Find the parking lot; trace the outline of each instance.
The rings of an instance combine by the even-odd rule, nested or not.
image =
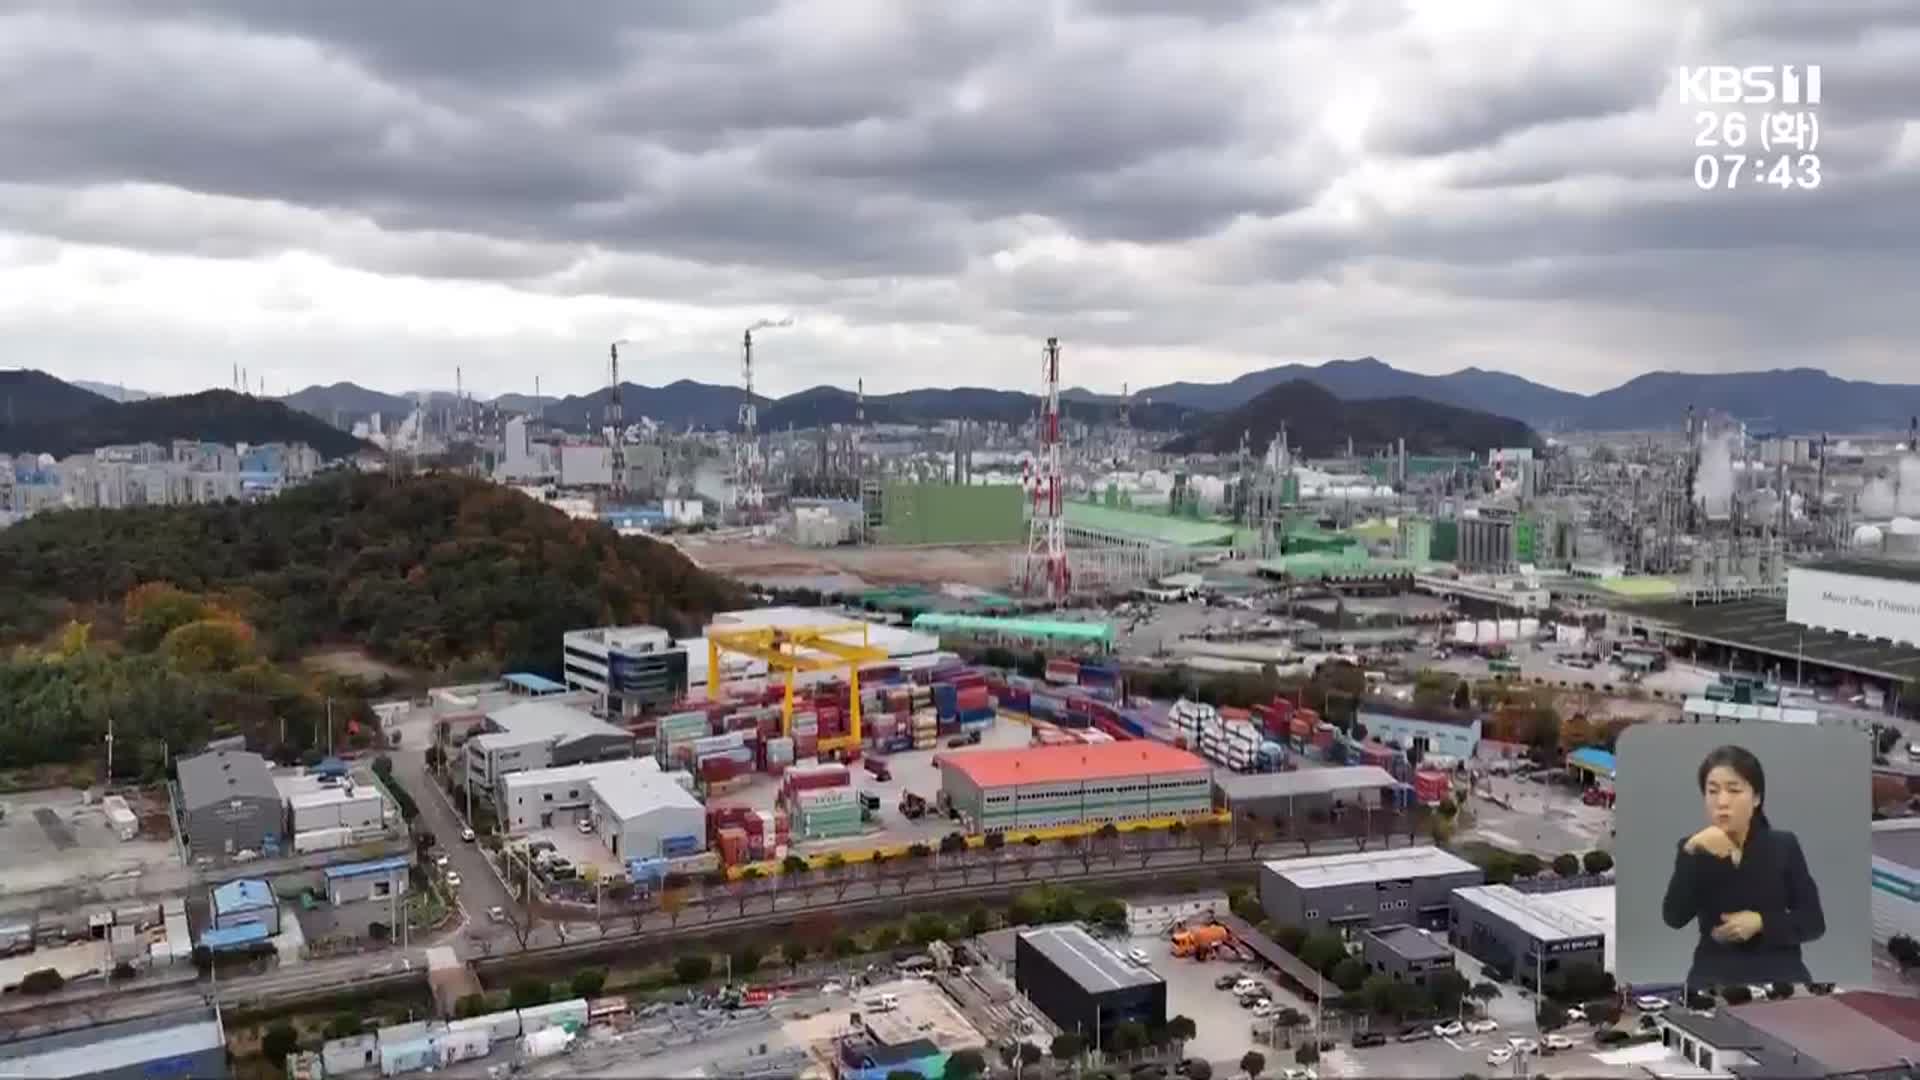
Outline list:
[[[103,880],[139,876],[142,880],[175,883],[182,889],[188,884],[188,873],[171,838],[156,827],[163,816],[150,822],[142,817],[142,834],[131,840],[120,840],[99,802],[88,803],[79,789],[61,788],[6,795],[0,817],[0,861],[7,869],[0,886],[0,911],[17,904],[58,909],[75,906],[70,897],[51,901],[46,890],[85,889]]]
[[[1253,1038],[1257,1022],[1229,990],[1215,988],[1214,981],[1227,974],[1249,976],[1265,985],[1276,1005],[1294,1008],[1310,1019],[1301,1032],[1310,1032],[1314,1010],[1311,1004],[1282,988],[1276,975],[1263,971],[1261,965],[1225,960],[1200,961],[1171,955],[1171,943],[1166,936],[1142,936],[1133,939],[1128,946],[1141,949],[1149,958],[1149,966],[1167,982],[1167,1015],[1185,1015],[1195,1022],[1197,1034],[1185,1047],[1185,1056],[1204,1059],[1214,1066],[1216,1076],[1227,1076],[1237,1070],[1239,1059],[1250,1049],[1260,1049],[1272,1060],[1276,1055]]]

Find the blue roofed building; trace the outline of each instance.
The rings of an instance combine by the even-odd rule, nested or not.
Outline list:
[[[260,923],[246,923],[226,928],[210,928],[202,934],[198,944],[214,952],[235,951],[266,943],[270,936],[265,925]]]
[[[0,1044],[0,1077],[65,1078],[87,1077],[102,1080],[223,1080],[230,1075],[226,1057],[225,1035],[218,1013],[210,1007],[198,1007],[140,1019],[92,1026]]]
[[[277,902],[266,881],[258,879],[239,879],[221,885],[212,890],[212,912],[213,926],[218,929],[230,929],[251,924],[259,924],[265,927],[268,935],[278,934],[280,928]]]
[[[406,857],[395,857],[376,861],[330,866],[324,869],[329,903],[338,906],[368,901],[388,902],[406,893],[411,865]]]
[[[1614,754],[1603,749],[1595,747],[1584,747],[1575,750],[1568,755],[1567,762],[1569,768],[1585,773],[1594,781],[1610,787],[1614,782],[1616,775],[1616,760]]]

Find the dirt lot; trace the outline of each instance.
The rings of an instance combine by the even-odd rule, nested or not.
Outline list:
[[[879,547],[806,548],[775,540],[740,540],[714,541],[693,537],[680,541],[681,549],[703,568],[741,578],[777,578],[851,576],[871,586],[962,584],[999,591],[1008,586],[1009,559],[1020,550],[1016,546],[994,545],[945,547]]]

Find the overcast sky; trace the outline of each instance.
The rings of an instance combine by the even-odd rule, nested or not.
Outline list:
[[[1806,365],[1854,378],[1920,382],[1920,5],[1912,0],[502,0],[0,0],[0,363],[169,393],[228,383],[242,364],[274,394],[341,379],[389,391],[464,384],[477,392],[580,392],[604,383],[607,342],[623,337],[629,379],[738,382],[740,330],[755,319],[794,315],[795,326],[759,336],[756,390],[776,394],[864,377],[870,393],[932,384],[1035,388],[1041,339],[1062,338],[1066,383],[1110,391],[1176,379],[1221,380],[1270,364],[1369,355],[1424,373],[1477,365],[1589,392],[1656,368],[1714,371]],[[1697,189],[1693,114],[1675,91],[1676,65],[1822,64],[1820,189]]]

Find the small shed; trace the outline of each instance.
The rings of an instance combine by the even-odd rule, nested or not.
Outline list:
[[[252,923],[263,924],[269,936],[279,932],[279,916],[277,903],[266,881],[261,879],[240,879],[217,886],[212,892],[212,914],[214,928],[229,929]]]

